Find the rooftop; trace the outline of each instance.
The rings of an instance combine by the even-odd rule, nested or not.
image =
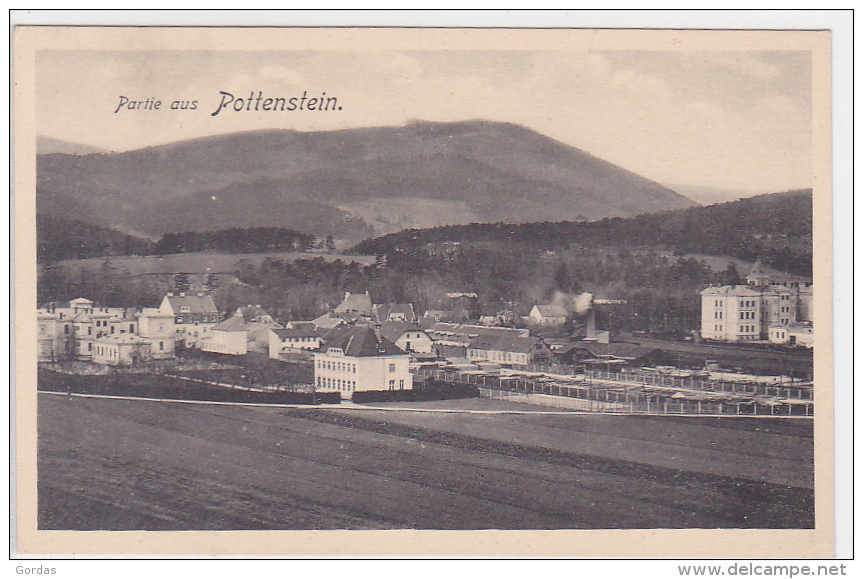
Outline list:
[[[377,334],[372,328],[361,326],[344,329],[336,333],[328,344],[320,348],[319,352],[325,352],[331,348],[340,348],[346,356],[357,357],[372,357],[402,355],[407,354],[391,341]]]

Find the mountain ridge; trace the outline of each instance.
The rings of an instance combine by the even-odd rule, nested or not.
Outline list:
[[[350,209],[379,200],[420,200],[424,202],[464,204],[465,211],[441,211],[439,225],[477,221],[529,222],[551,219],[598,219],[689,207],[697,204],[662,185],[520,125],[476,120],[447,123],[419,121],[396,127],[369,127],[312,132],[285,129],[267,129],[196,138],[120,153],[79,156],[56,153],[37,156],[37,211],[155,236],[178,231],[263,225],[296,227],[305,222],[305,232],[356,240],[400,230],[411,224],[402,211],[380,216],[371,227],[362,211]],[[387,213],[385,202],[375,211]]]

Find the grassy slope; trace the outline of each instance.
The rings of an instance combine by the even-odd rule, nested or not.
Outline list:
[[[39,527],[45,529],[142,529],[513,528],[811,527],[814,513],[811,489],[705,474],[713,470],[811,487],[811,422],[783,423],[779,434],[749,428],[673,420],[609,417],[588,417],[423,415],[364,410],[362,416],[341,411],[259,409],[83,399],[41,394],[39,404]]]

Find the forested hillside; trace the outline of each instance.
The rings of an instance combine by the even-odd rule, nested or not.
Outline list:
[[[154,245],[151,241],[122,233],[118,231],[100,227],[77,221],[72,221],[48,215],[37,214],[36,222],[37,228],[37,263],[50,263],[70,259],[124,255],[146,255],[152,253]]]
[[[575,246],[617,248],[648,248],[663,249],[678,255],[693,253],[731,256],[746,261],[762,260],[776,269],[811,277],[812,265],[812,193],[809,189],[760,196],[722,204],[639,216],[631,219],[614,218],[591,222],[576,222],[570,221],[521,224],[476,224],[442,227],[425,230],[409,230],[360,243],[354,251],[361,254],[392,255],[420,250],[440,251],[436,244],[488,242],[511,242],[545,250],[556,250]]]
[[[214,251],[230,253],[259,253],[277,251],[305,251],[315,243],[315,236],[285,228],[263,227],[235,228],[216,231],[169,233],[163,236],[155,245],[155,253],[160,255],[206,251]]]

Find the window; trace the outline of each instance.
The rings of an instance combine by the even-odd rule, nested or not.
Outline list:
[[[395,380],[389,380],[389,390],[394,390],[395,388]]]
[[[400,379],[399,382],[399,389],[402,390],[404,389],[404,379]]]
[[[164,342],[160,341],[159,344],[159,350],[162,351],[164,350]]]
[[[396,371],[396,366],[394,363],[390,363],[389,366],[389,372],[393,373],[394,372]]]

